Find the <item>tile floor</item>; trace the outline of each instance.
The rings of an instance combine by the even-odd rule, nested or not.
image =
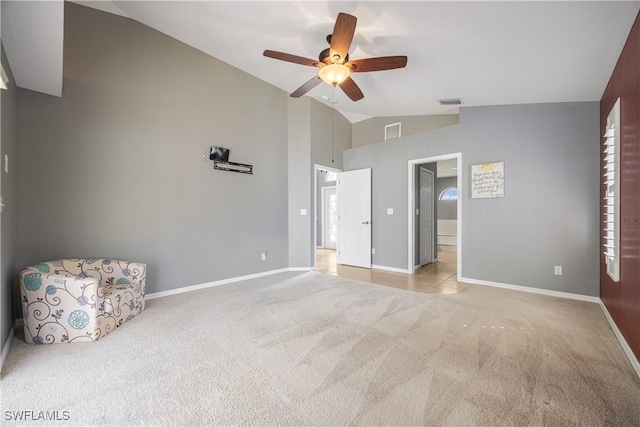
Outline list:
[[[463,292],[469,289],[472,285],[457,281],[457,254],[453,252],[438,252],[438,261],[424,266],[417,270],[413,275],[374,269],[369,269],[337,264],[335,250],[318,248],[316,258],[316,271],[337,276],[354,279],[387,286],[424,293],[452,294]]]

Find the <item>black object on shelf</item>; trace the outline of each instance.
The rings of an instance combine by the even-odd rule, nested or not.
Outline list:
[[[220,161],[214,160],[214,169],[218,170],[229,171],[247,174],[253,174],[253,165],[224,161]]]
[[[209,152],[209,159],[214,162],[214,169],[218,170],[249,174],[253,174],[253,165],[231,162],[229,160],[230,149],[222,147],[211,146]]]

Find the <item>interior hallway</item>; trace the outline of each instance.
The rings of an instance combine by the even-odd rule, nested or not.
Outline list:
[[[424,266],[416,270],[414,274],[396,273],[383,270],[371,269],[336,264],[336,250],[317,248],[316,257],[316,271],[336,276],[348,278],[406,290],[425,293],[452,294],[463,292],[469,289],[472,285],[457,281],[457,253],[438,251],[438,261]]]

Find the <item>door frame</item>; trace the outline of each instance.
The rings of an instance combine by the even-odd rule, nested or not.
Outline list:
[[[434,249],[437,245],[435,241],[436,237],[434,233],[436,228],[433,224],[438,220],[435,217],[435,205],[437,201],[435,193],[435,184],[436,174],[432,171],[423,167],[418,167],[419,173],[420,175],[424,171],[431,176],[432,181],[431,186],[432,202],[430,215],[432,224],[431,231],[431,242],[432,246],[431,251],[431,261],[426,263],[422,265],[421,254],[418,254],[418,262],[419,263],[415,264],[418,268],[422,266],[427,264],[432,263],[437,260],[437,251],[434,251]],[[423,213],[421,208],[418,220],[419,224],[422,220]],[[422,182],[420,185],[420,189],[422,189]],[[420,203],[422,198],[420,193]]]
[[[319,164],[314,164],[313,175],[313,198],[312,202],[313,210],[313,226],[312,253],[313,253],[312,260],[312,270],[316,270],[317,244],[318,244],[317,237],[318,228],[317,226],[318,214],[317,216],[318,208],[317,203],[318,193],[318,171],[322,170],[327,171],[339,173],[344,171],[333,167],[326,166]]]
[[[326,249],[327,245],[326,236],[327,236],[326,209],[327,198],[326,193],[332,190],[337,194],[336,189],[337,191],[337,185],[322,187],[320,209],[318,210],[322,211],[322,233],[321,237],[322,237],[321,247]],[[337,245],[337,235],[336,237],[336,247]],[[317,228],[317,221],[316,226]]]
[[[461,168],[462,162],[462,152],[446,154],[416,159],[408,160],[408,223],[407,232],[408,237],[407,270],[411,275],[415,272],[415,236],[416,218],[415,211],[416,199],[415,195],[416,165],[446,160],[457,159],[457,186],[458,190],[457,211],[458,220],[457,227],[457,250],[457,267],[458,275],[462,277],[462,257],[463,253],[462,238],[462,199],[463,189],[466,177],[465,171]],[[438,221],[435,217],[433,221]]]

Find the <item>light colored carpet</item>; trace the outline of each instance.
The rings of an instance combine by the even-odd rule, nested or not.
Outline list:
[[[420,294],[311,272],[282,274],[149,301],[145,313],[94,344],[35,346],[15,340],[1,377],[2,425],[22,424],[6,419],[6,411],[68,411],[70,419],[57,425],[200,425],[204,424],[297,425],[552,425],[638,425],[640,418],[640,383],[596,304],[479,286],[457,295]],[[57,424],[49,421],[27,423],[34,425]]]

